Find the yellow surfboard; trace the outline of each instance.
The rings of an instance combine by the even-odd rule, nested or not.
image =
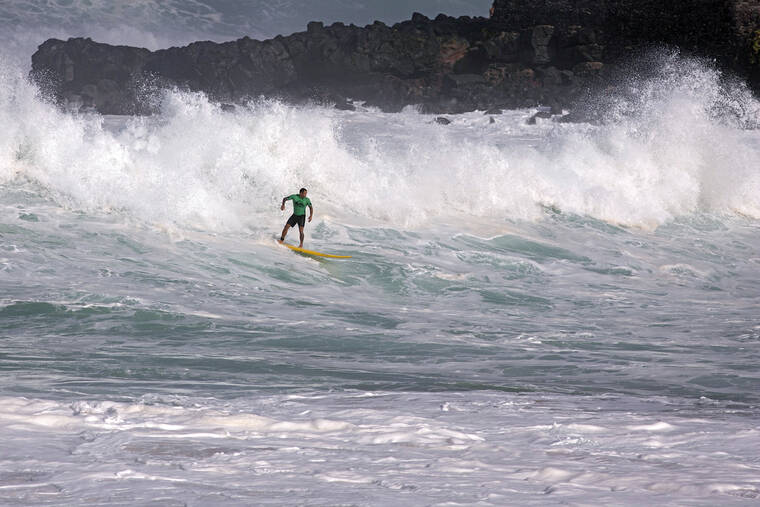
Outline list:
[[[286,247],[294,251],[305,254],[310,255],[327,258],[333,258],[344,259],[351,258],[351,256],[338,255],[328,254],[323,253],[309,250],[290,245],[281,241],[280,242],[278,238],[277,242]]]

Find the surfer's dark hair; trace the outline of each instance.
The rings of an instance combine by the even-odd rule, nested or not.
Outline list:
[[[299,191],[299,193],[301,193],[307,191],[307,189],[305,188],[301,188]]]

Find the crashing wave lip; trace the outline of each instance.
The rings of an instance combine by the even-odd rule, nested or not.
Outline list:
[[[538,141],[525,139],[524,111],[503,115],[498,125],[491,125],[475,112],[462,115],[457,129],[441,129],[420,112],[406,111],[396,115],[367,112],[343,114],[317,106],[293,106],[270,100],[252,102],[230,115],[200,93],[169,91],[163,96],[164,112],[151,118],[125,117],[116,122],[96,116],[67,115],[38,98],[36,88],[12,76],[0,75],[0,86],[13,100],[0,100],[0,114],[14,119],[0,136],[0,179],[8,167],[34,183],[44,197],[66,208],[125,216],[173,231],[239,232],[257,224],[273,228],[281,225],[271,209],[272,197],[288,192],[289,181],[304,182],[318,195],[324,224],[354,224],[415,230],[441,223],[459,225],[477,236],[492,237],[493,231],[508,233],[520,221],[563,220],[584,227],[602,227],[595,221],[632,227],[650,231],[684,216],[725,214],[727,210],[760,210],[760,176],[754,167],[760,156],[756,133],[715,117],[712,106],[729,96],[749,111],[759,103],[738,88],[721,80],[720,74],[696,61],[667,54],[657,75],[635,85],[649,92],[632,98],[624,94],[617,98],[626,114],[605,125],[558,125],[542,130]],[[7,163],[23,150],[25,164]]]

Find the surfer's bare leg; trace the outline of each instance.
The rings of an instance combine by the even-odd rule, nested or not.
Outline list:
[[[280,241],[284,241],[285,238],[290,228],[290,225],[286,224],[282,232],[281,236]]]
[[[304,235],[304,227],[299,224],[300,243],[299,248],[301,248],[303,247]]]

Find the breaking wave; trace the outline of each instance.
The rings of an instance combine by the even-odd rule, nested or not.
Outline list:
[[[359,108],[358,112],[340,112],[317,106],[292,106],[273,101],[259,101],[229,112],[200,94],[166,91],[161,114],[153,117],[107,117],[66,113],[47,103],[19,72],[6,65],[0,79],[0,118],[6,127],[0,134],[0,182],[31,181],[62,206],[123,213],[151,222],[217,230],[235,230],[266,219],[281,197],[304,185],[322,208],[340,216],[361,218],[403,228],[435,218],[476,217],[498,220],[537,220],[549,208],[619,224],[651,228],[689,213],[740,214],[760,218],[760,138],[757,131],[746,128],[757,116],[758,103],[744,87],[726,85],[717,71],[699,62],[674,56],[662,60],[659,73],[620,91],[619,100],[606,103],[606,121],[596,124],[563,124],[547,120],[531,127],[524,121],[532,111],[508,112],[492,124],[480,112],[457,116],[447,128],[411,108],[395,115]]]

